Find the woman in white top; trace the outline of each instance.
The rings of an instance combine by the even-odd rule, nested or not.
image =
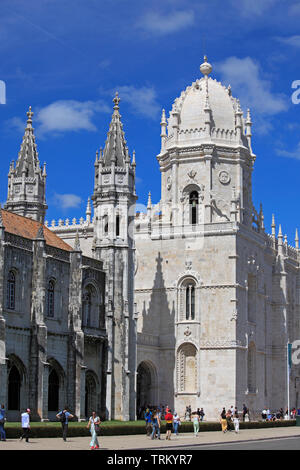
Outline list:
[[[90,428],[90,430],[92,437],[90,444],[90,448],[91,450],[100,448],[99,447],[99,443],[97,437],[97,430],[99,430],[100,420],[101,419],[97,416],[95,410],[94,412],[93,410],[92,415],[89,419],[89,424],[88,422],[87,428]]]
[[[194,431],[194,436],[197,437],[199,430],[199,417],[197,413],[193,413],[192,419],[193,423]]]

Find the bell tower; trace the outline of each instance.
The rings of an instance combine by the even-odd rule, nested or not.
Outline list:
[[[136,194],[135,189],[135,153],[130,157],[123,130],[119,108],[120,99],[116,92],[112,117],[104,149],[96,153],[95,168],[95,179],[94,192],[92,197],[94,208],[94,251],[96,257],[103,260],[107,275],[106,288],[106,326],[108,334],[107,406],[108,414],[108,419],[119,419],[124,420],[135,419],[135,381],[136,359],[136,322],[134,310],[134,258],[135,248],[133,234],[134,226]]]
[[[27,123],[24,134],[17,161],[15,166],[14,161],[11,162],[8,175],[8,194],[6,203],[4,209],[23,216],[31,218],[40,222],[44,223],[45,214],[47,209],[45,193],[46,183],[46,163],[41,167],[40,165],[32,122],[33,113],[30,106],[27,115]]]

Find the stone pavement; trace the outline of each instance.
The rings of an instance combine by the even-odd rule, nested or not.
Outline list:
[[[100,450],[148,450],[152,449],[161,450],[172,448],[175,446],[182,447],[203,444],[212,444],[230,442],[260,440],[289,437],[295,436],[300,438],[300,426],[291,426],[291,427],[256,429],[243,429],[237,434],[233,431],[224,434],[220,431],[200,432],[196,438],[192,433],[184,433],[175,438],[173,434],[171,440],[165,440],[165,434],[161,435],[161,440],[152,440],[145,435],[121,436],[99,436]],[[89,450],[90,437],[71,437],[65,442],[59,438],[32,438],[29,443],[15,439],[10,439],[5,442],[0,442],[0,450],[85,450]]]

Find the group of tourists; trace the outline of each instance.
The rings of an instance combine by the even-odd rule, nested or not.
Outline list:
[[[172,413],[172,411],[167,405],[166,407],[146,408],[144,413],[144,417],[146,428],[146,435],[152,439],[161,439],[161,422],[164,420],[166,423],[166,440],[170,440],[173,431],[174,436],[178,436],[179,427],[181,424],[181,419],[177,412]],[[186,409],[185,421],[193,421],[194,433],[195,437],[197,437],[199,430],[199,425],[201,421],[203,421],[205,414],[203,408],[198,408],[197,411],[192,412],[189,405]]]
[[[287,410],[286,408],[285,414],[283,408],[281,408],[276,412],[271,412],[270,409],[264,408],[261,413],[262,420],[265,421],[276,421],[286,419],[295,419],[296,417],[297,412],[296,408],[294,408],[289,412],[288,408]]]
[[[99,449],[99,444],[97,436],[100,431],[100,425],[101,421],[98,415],[93,411],[91,416],[88,421],[87,427],[90,431],[91,435],[90,450]],[[65,442],[67,440],[68,426],[69,420],[73,419],[74,417],[70,412],[67,406],[65,406],[64,409],[57,413],[56,418],[60,421],[62,428],[62,437]],[[28,407],[21,415],[21,424],[22,430],[20,438],[20,441],[25,440],[25,442],[29,442],[30,432],[30,417],[31,411]],[[0,408],[0,435],[1,441],[6,441],[6,433],[4,427],[6,419],[6,411],[3,403]]]

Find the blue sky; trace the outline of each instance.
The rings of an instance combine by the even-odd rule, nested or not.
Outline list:
[[[175,98],[200,75],[199,68],[205,52],[213,68],[213,76],[232,88],[232,94],[240,99],[243,110],[251,108],[253,124],[253,151],[257,156],[253,178],[253,201],[256,207],[263,203],[266,228],[270,232],[271,217],[274,212],[278,229],[279,222],[290,244],[294,243],[295,227],[300,228],[299,206],[300,192],[300,105],[292,103],[292,83],[300,78],[300,2],[292,0],[227,0],[193,1],[169,0],[149,2],[117,0],[0,0],[0,79],[6,83],[6,105],[0,105],[1,203],[5,202],[7,194],[7,175],[10,161],[17,159],[26,121],[26,113],[30,104],[35,113],[33,119],[40,160],[47,163],[47,220],[84,217],[87,199],[93,191],[95,151],[104,145],[112,112],[114,91],[118,89],[121,98],[120,110],[130,153],[136,151],[139,203],[146,204],[149,189],[154,203],[160,200],[160,174],[156,156],[160,150],[160,118],[162,107],[169,111]]]

